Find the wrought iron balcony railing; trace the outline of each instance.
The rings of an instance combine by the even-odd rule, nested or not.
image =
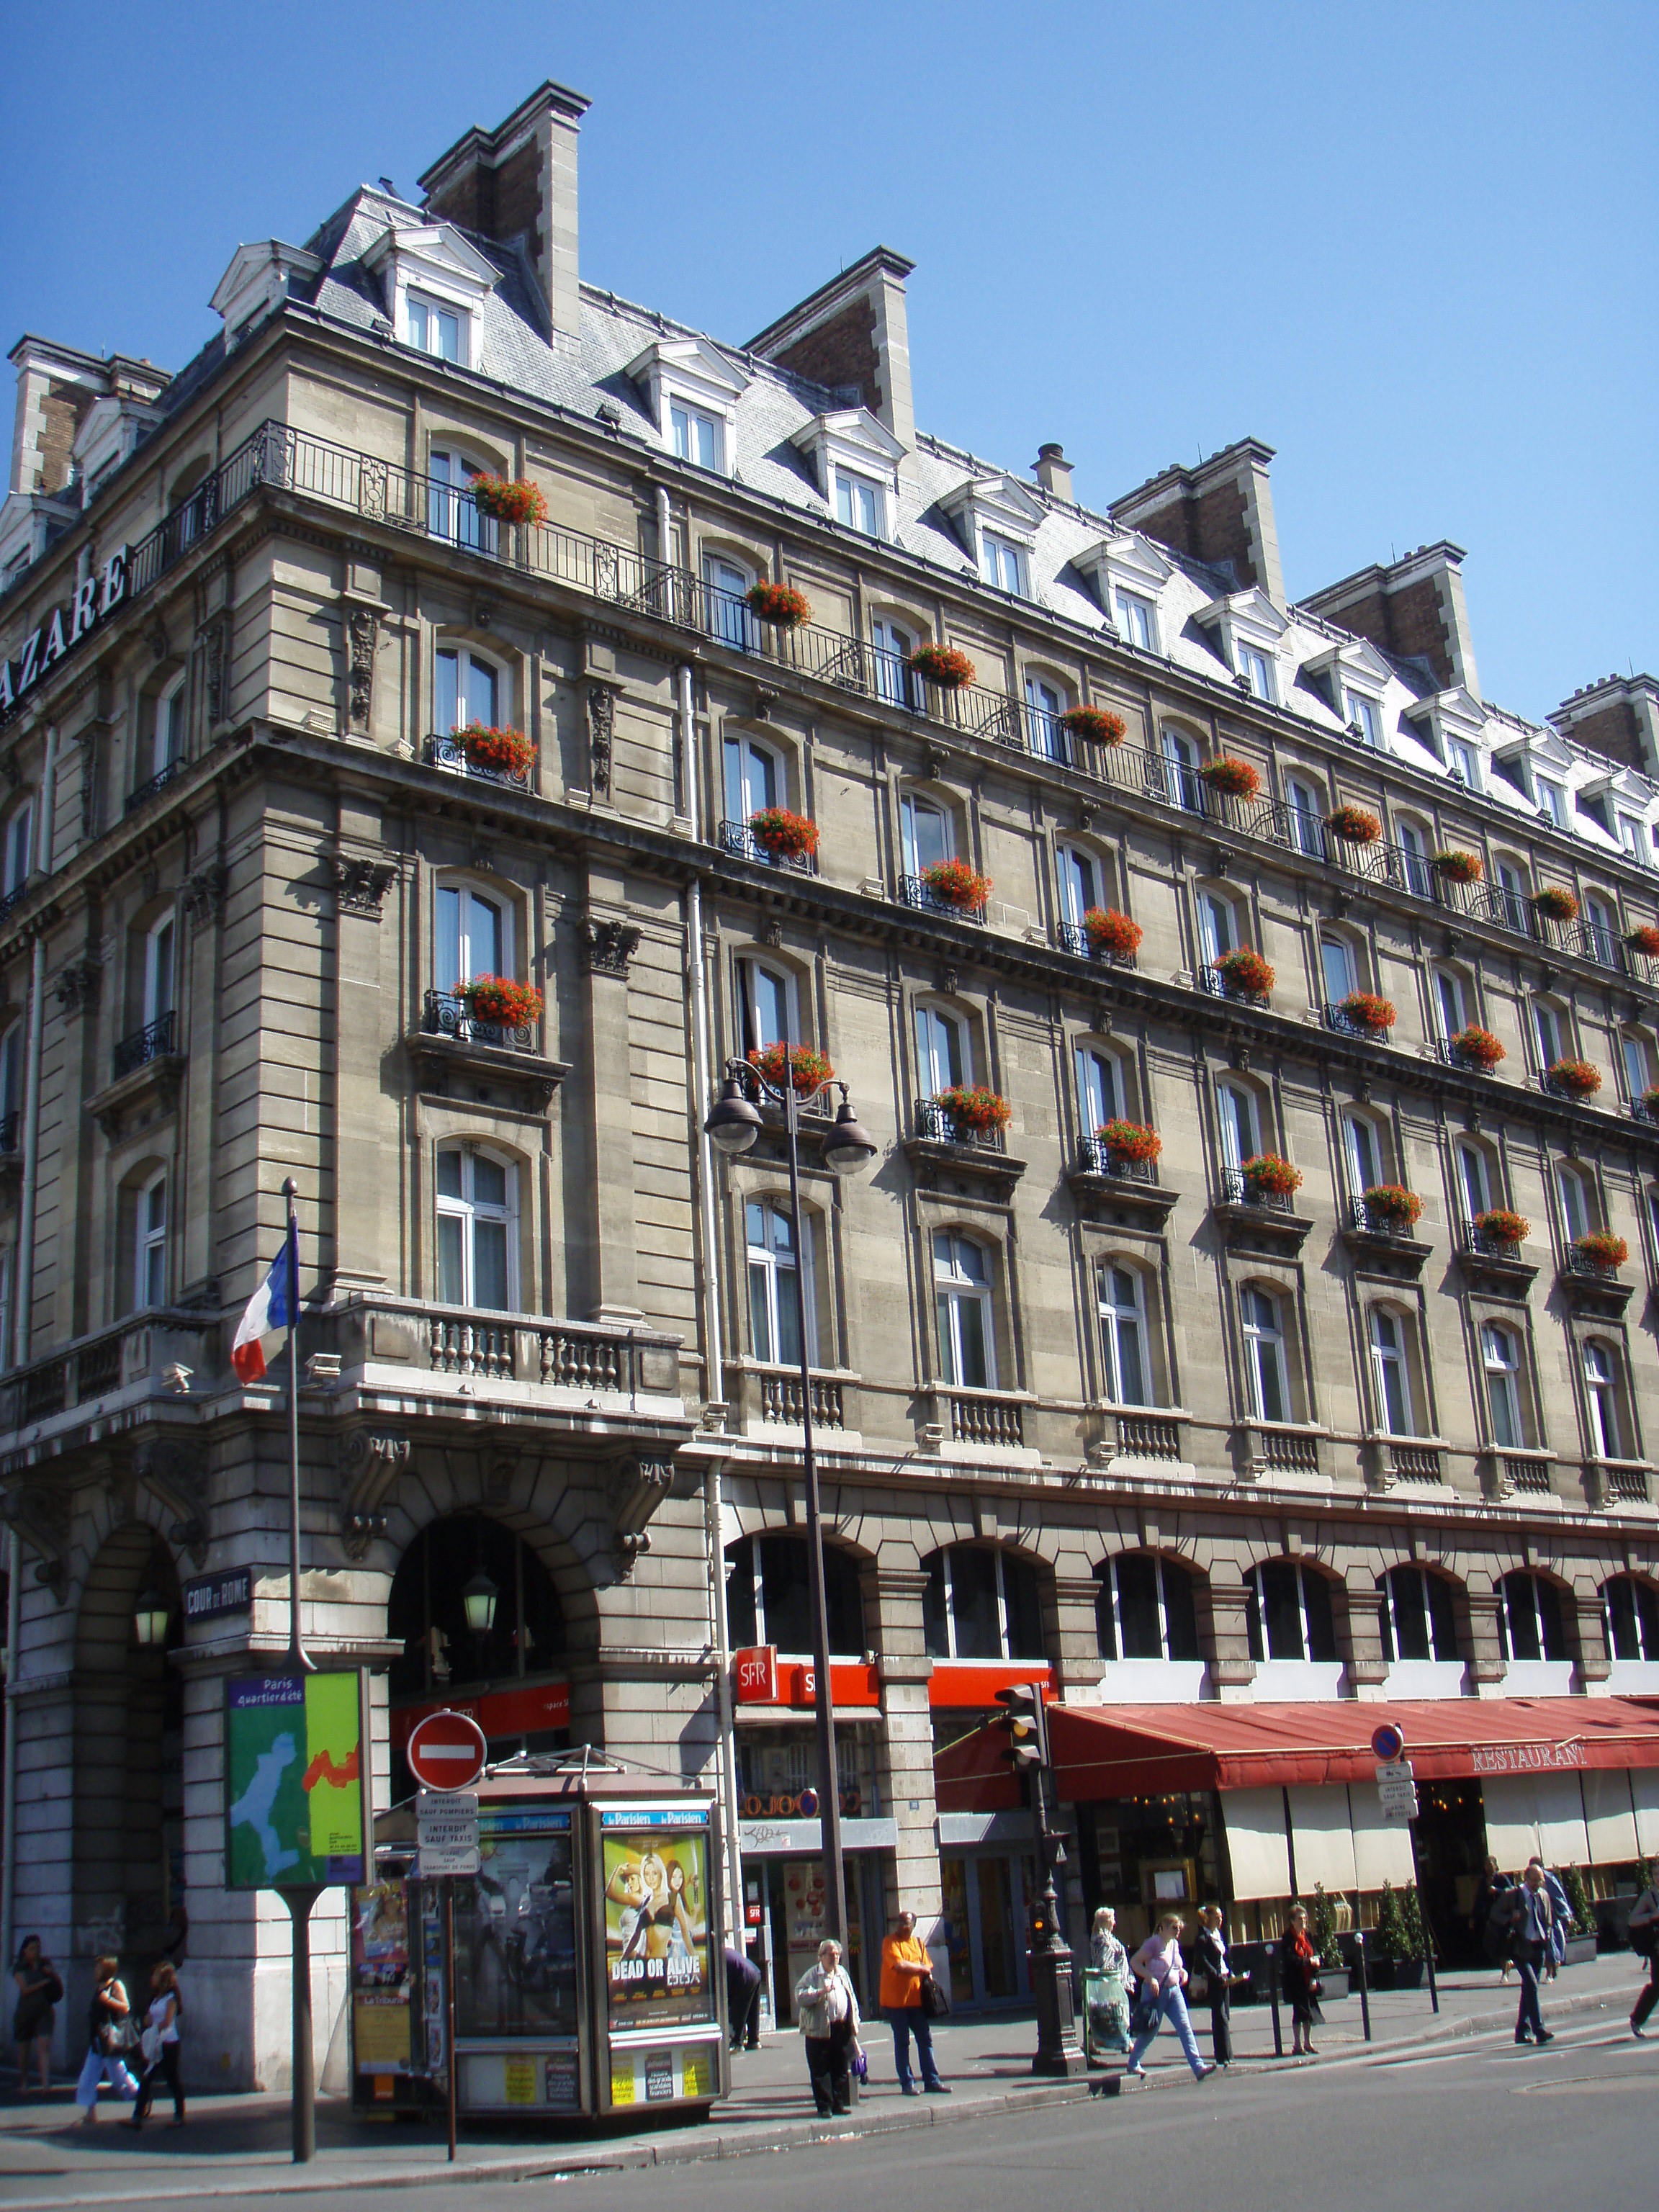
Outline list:
[[[442,735],[434,734],[427,738],[427,758],[430,764],[465,776],[514,789],[527,790],[531,788],[533,763],[527,761],[521,768],[495,767],[480,764],[469,759],[462,738],[458,733]]]
[[[1243,1205],[1288,1214],[1293,1212],[1293,1193],[1267,1189],[1237,1170],[1227,1169],[1223,1171],[1222,1181],[1223,1202],[1231,1205]]]
[[[1500,1260],[1519,1260],[1522,1248],[1519,1242],[1501,1238],[1487,1229],[1466,1222],[1460,1229],[1460,1247],[1473,1256]]]
[[[1409,1241],[1413,1239],[1415,1224],[1400,1215],[1370,1204],[1362,1196],[1350,1196],[1347,1200],[1348,1225],[1356,1233],[1373,1237]]]
[[[981,927],[986,922],[986,908],[983,903],[975,908],[963,907],[938,892],[920,876],[904,875],[899,878],[897,889],[898,902],[912,908],[944,915],[953,919]]]
[[[1620,1266],[1570,1246],[1563,1257],[1561,1272],[1565,1275],[1583,1282],[1612,1285],[1620,1285],[1623,1280]]]
[[[1391,1041],[1391,1028],[1376,1026],[1349,1012],[1340,1004],[1325,1006],[1322,1010],[1323,1024],[1338,1033],[1385,1045]]]
[[[0,921],[3,921],[24,900],[32,886],[30,877],[26,873],[22,880],[0,897]]]
[[[1006,1152],[1006,1131],[1002,1128],[981,1127],[954,1116],[937,1098],[919,1098],[915,1103],[915,1130],[920,1138],[1000,1154]]]
[[[188,763],[180,757],[169,762],[130,793],[125,803],[125,812],[131,816],[184,773]]]
[[[1134,963],[1133,955],[1116,953],[1091,939],[1088,930],[1082,923],[1066,921],[1060,924],[1060,938],[1061,949],[1101,965],[1133,968]]]
[[[816,857],[810,853],[793,854],[780,853],[760,842],[747,821],[722,819],[719,824],[718,839],[721,849],[732,855],[769,866],[809,875],[816,872]]]
[[[167,1057],[174,1053],[177,1023],[176,1011],[171,1010],[116,1044],[112,1056],[112,1077],[118,1079],[159,1058]]]
[[[1129,1159],[1111,1152],[1103,1139],[1097,1135],[1084,1137],[1080,1147],[1079,1167],[1084,1173],[1156,1187],[1159,1182],[1157,1159]]]
[[[533,1023],[511,1024],[477,1019],[465,994],[433,989],[425,994],[422,1025],[425,1034],[451,1036],[462,1042],[475,1042],[520,1052],[534,1052],[538,1042]]]

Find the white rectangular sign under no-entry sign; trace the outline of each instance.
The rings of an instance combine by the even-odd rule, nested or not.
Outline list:
[[[418,1874],[423,1878],[477,1875],[480,1869],[478,1802],[473,1793],[422,1793],[416,1802],[417,1840],[419,1848]]]

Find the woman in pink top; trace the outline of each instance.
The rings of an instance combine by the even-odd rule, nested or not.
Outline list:
[[[1174,2025],[1194,2079],[1202,2082],[1216,2069],[1202,2061],[1182,1992],[1188,1978],[1178,1942],[1184,1925],[1178,1916],[1166,1913],[1129,1963],[1140,1984],[1136,2001],[1136,2013],[1150,2015],[1150,2025],[1144,2026],[1135,2038],[1126,2073],[1129,2078],[1143,2078],[1142,2059],[1165,2018]]]

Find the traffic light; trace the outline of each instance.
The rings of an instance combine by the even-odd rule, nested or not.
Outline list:
[[[1006,1709],[1008,1747],[1004,1755],[1018,1774],[1048,1767],[1051,1763],[1042,1685],[1033,1683],[1008,1687],[996,1692],[996,1701]]]

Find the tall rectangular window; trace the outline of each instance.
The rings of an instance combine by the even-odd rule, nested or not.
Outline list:
[[[1237,653],[1239,676],[1243,677],[1252,696],[1272,704],[1275,697],[1271,663],[1267,654],[1253,646],[1239,644]]]
[[[675,455],[710,471],[723,471],[723,425],[712,416],[682,403],[670,404],[671,428]]]
[[[1126,642],[1148,651],[1156,650],[1156,616],[1154,604],[1150,600],[1133,592],[1120,589],[1115,594],[1116,627]]]
[[[1348,724],[1358,729],[1364,743],[1373,749],[1381,749],[1382,728],[1380,710],[1376,702],[1364,694],[1349,690],[1346,694],[1346,711]]]
[[[981,572],[987,582],[1015,596],[1022,593],[1021,553],[1016,544],[989,532],[981,532]]]
[[[461,318],[458,313],[412,292],[407,295],[406,307],[409,343],[418,349],[454,363],[461,362]]]
[[[837,469],[836,472],[836,499],[837,519],[844,525],[872,537],[882,537],[883,501],[880,487],[872,482]]]

